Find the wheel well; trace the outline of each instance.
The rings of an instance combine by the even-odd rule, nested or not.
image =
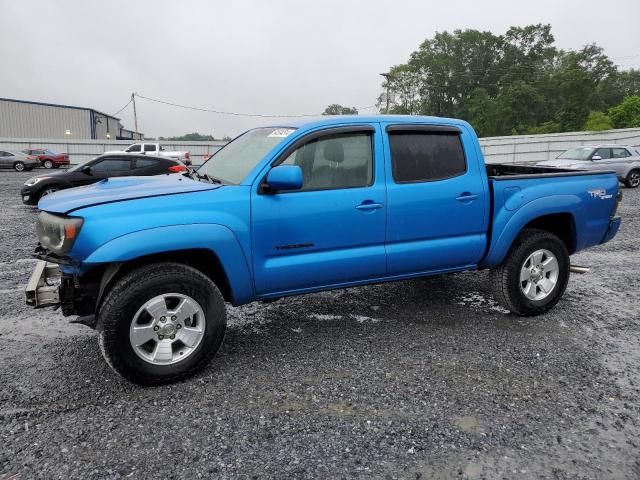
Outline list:
[[[570,254],[574,253],[576,249],[575,221],[572,215],[568,213],[560,213],[539,217],[529,222],[524,228],[535,228],[547,231],[557,236],[562,240]]]
[[[108,279],[108,283],[112,284],[119,279],[136,268],[153,263],[168,262],[174,262],[188,265],[200,271],[209,277],[216,285],[220,290],[226,302],[232,302],[232,291],[226,274],[217,255],[209,249],[191,249],[165,252],[139,257],[123,263],[111,279]]]

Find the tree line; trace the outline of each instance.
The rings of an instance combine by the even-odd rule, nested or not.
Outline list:
[[[470,122],[480,136],[545,133],[616,128],[640,127],[640,69],[622,70],[594,43],[575,52],[557,48],[550,25],[539,24],[510,28],[502,35],[471,29],[439,32],[424,41],[405,63],[393,66],[382,84],[383,92],[378,98],[380,113],[426,115],[461,118]],[[343,106],[331,105],[332,112],[338,113]]]

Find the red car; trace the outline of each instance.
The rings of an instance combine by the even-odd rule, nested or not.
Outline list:
[[[67,154],[57,153],[51,150],[47,149],[26,149],[21,151],[28,155],[36,156],[40,162],[41,166],[48,169],[54,168],[58,168],[61,166],[68,166],[70,162]]]

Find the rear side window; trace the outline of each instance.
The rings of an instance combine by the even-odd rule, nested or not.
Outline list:
[[[147,168],[151,167],[156,166],[158,165],[158,161],[153,159],[142,159],[138,158],[137,160],[136,158],[136,169]]]
[[[144,151],[147,152],[154,152],[155,150],[155,145],[153,144],[145,144],[144,147]]]
[[[466,162],[460,136],[457,132],[400,131],[389,132],[393,179],[397,183],[423,182],[449,178],[461,175],[466,172]]]
[[[625,158],[631,156],[631,154],[624,148],[612,148],[612,157],[615,158]]]

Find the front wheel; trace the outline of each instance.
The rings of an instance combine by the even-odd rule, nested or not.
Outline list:
[[[516,314],[523,316],[532,316],[541,314],[551,309],[559,300],[565,291],[569,278],[570,258],[565,244],[556,236],[546,231],[535,229],[524,229],[514,242],[509,253],[501,265],[491,271],[491,281],[496,301],[504,307]]]
[[[15,171],[20,172],[24,171],[25,169],[25,165],[23,162],[19,161],[17,162],[15,162],[13,166]]]
[[[206,365],[219,349],[224,336],[226,325],[226,314],[224,300],[218,288],[208,277],[196,269],[186,265],[175,263],[157,263],[138,268],[120,279],[108,293],[99,311],[98,322],[99,343],[105,360],[115,371],[132,382],[145,385],[170,383],[188,377]]]
[[[640,170],[638,169],[634,169],[629,172],[625,180],[625,183],[626,187],[631,188],[637,188],[640,184]]]
[[[54,165],[52,161],[50,160],[45,160],[43,163],[44,168],[49,169],[53,168]]]
[[[52,185],[43,189],[40,194],[40,199],[57,191],[60,189],[58,186]]]

